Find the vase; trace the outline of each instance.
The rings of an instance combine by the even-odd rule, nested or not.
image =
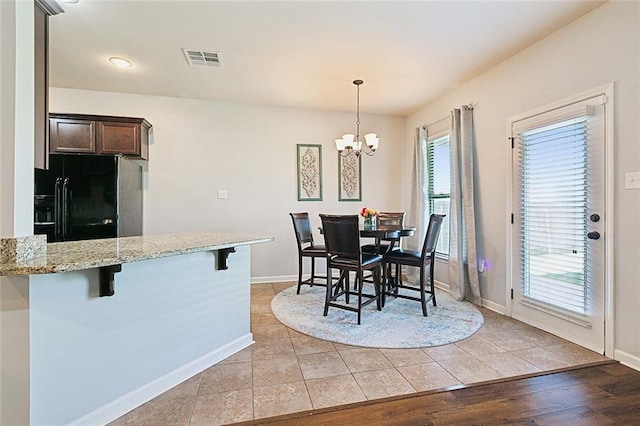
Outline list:
[[[374,216],[366,216],[368,217],[364,217],[364,228],[367,229],[371,230],[376,229],[376,217]]]

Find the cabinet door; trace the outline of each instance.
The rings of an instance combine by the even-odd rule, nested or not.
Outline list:
[[[86,120],[76,119],[62,119],[54,118],[50,120],[50,147],[52,152],[64,153],[68,152],[81,153],[96,153],[95,122]]]
[[[134,123],[112,122],[97,122],[98,130],[97,134],[98,146],[98,153],[111,154],[140,155],[140,125]]]

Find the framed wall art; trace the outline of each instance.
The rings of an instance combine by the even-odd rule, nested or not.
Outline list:
[[[362,190],[361,185],[362,181],[361,176],[361,157],[352,154],[345,157],[338,154],[338,166],[339,197],[339,201],[362,201]]]
[[[309,144],[297,144],[297,189],[298,201],[322,201],[322,146]]]

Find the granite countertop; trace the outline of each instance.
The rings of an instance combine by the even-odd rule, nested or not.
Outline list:
[[[190,253],[215,250],[272,241],[274,237],[254,235],[205,232],[193,233],[162,234],[154,235],[52,243],[46,244],[46,256],[37,257],[27,260],[0,264],[0,276],[45,274],[87,269]]]

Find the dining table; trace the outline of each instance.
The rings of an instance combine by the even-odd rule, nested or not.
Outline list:
[[[378,254],[385,255],[380,250],[382,240],[391,240],[387,251],[392,250],[395,246],[395,240],[404,237],[412,236],[415,231],[415,227],[388,225],[380,225],[382,226],[368,227],[361,227],[359,231],[361,238],[374,238],[377,249],[376,251]],[[322,227],[317,227],[322,235],[323,231]]]
[[[368,227],[360,228],[360,238],[374,238],[377,249],[376,251],[378,254],[385,255],[381,251],[381,241],[386,240],[390,241],[387,252],[394,249],[396,240],[402,237],[412,236],[416,228],[404,226],[384,225],[373,227]]]

